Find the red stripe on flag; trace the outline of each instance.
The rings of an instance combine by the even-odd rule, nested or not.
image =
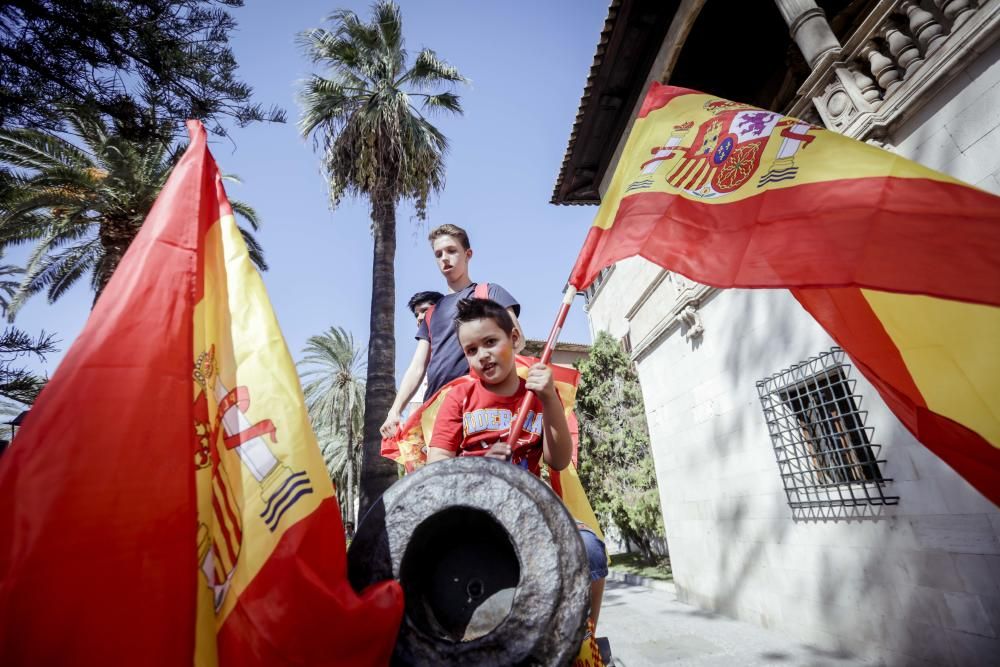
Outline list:
[[[223,482],[221,475],[215,482],[221,491],[224,506],[235,530],[235,534],[237,543],[242,542],[242,530],[240,522],[237,518],[239,509],[233,501],[226,486]]]
[[[238,550],[238,543],[234,545],[233,537],[226,525],[224,511],[220,505],[218,493],[212,493],[212,501],[215,517],[217,524],[216,528],[222,536],[229,558],[229,563],[235,564],[237,560]]]
[[[286,530],[275,550],[240,596],[218,633],[220,665],[333,665],[370,666],[387,665],[394,645],[384,639],[395,635],[402,615],[402,591],[395,582],[389,581],[371,586],[358,596],[347,582],[343,530],[336,498],[326,498],[315,511]]]
[[[644,118],[650,113],[665,106],[671,101],[677,97],[688,94],[703,95],[705,94],[694,90],[671,86],[665,86],[654,82],[644,99],[643,104],[638,115],[639,118]]]
[[[878,360],[878,377],[872,380],[881,391],[880,385],[884,385],[909,398],[915,406],[926,407],[926,403],[912,378],[900,352],[860,289],[852,288],[833,289],[791,289],[793,295],[818,323],[826,329],[834,340],[854,358]]]
[[[829,181],[767,191],[756,196],[731,203],[707,203],[665,193],[641,193],[623,197],[613,225],[605,230],[593,226],[569,281],[579,289],[587,288],[601,269],[627,257],[639,255],[701,283],[719,287],[771,288],[808,287],[864,287],[887,291],[920,294],[1000,306],[1000,207],[996,196],[970,187],[936,180],[884,177]]]
[[[200,237],[228,209],[217,168],[207,150],[205,131],[192,125],[192,140],[75,341],[37,401],[0,464],[0,574],[0,656],[10,665],[129,664],[176,666],[193,662],[197,575],[194,454],[199,446],[194,434],[192,325]]]

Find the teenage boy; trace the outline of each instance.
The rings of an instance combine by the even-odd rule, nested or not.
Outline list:
[[[436,305],[444,295],[436,291],[421,291],[412,296],[407,305],[416,319],[418,326],[422,324],[427,311]]]
[[[459,301],[454,324],[461,347],[476,381],[453,388],[446,396],[439,410],[430,439],[427,457],[428,464],[458,456],[482,456],[511,461],[539,477],[541,459],[553,470],[564,470],[571,461],[572,441],[563,406],[555,388],[551,370],[540,362],[531,367],[525,380],[518,377],[515,366],[515,345],[520,334],[508,312],[498,303],[484,298]],[[578,523],[588,557],[591,583],[591,619],[596,627],[604,588],[604,580],[608,573],[605,546],[593,532]],[[513,450],[506,442],[522,400],[528,391],[534,394],[522,431]]]
[[[433,229],[428,236],[439,269],[448,284],[450,293],[440,299],[429,316],[420,325],[416,335],[417,347],[402,380],[396,397],[380,429],[381,435],[386,438],[394,436],[399,426],[401,412],[413,396],[426,374],[427,384],[424,400],[431,398],[444,384],[469,373],[469,367],[458,341],[453,323],[458,302],[476,296],[488,297],[507,309],[520,333],[517,317],[521,308],[517,301],[499,285],[489,283],[486,294],[478,295],[477,285],[469,276],[469,262],[473,255],[467,232],[456,225],[446,224]],[[523,348],[523,335],[521,341],[518,351]]]

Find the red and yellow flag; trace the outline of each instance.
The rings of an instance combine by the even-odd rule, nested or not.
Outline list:
[[[259,275],[251,264],[200,123],[191,122],[191,143],[79,335],[0,463],[0,645],[3,664],[280,665],[378,665],[389,661],[402,611],[402,595],[396,582],[383,583],[358,596],[347,583],[344,533],[335,496],[307,418],[297,376]]]
[[[601,268],[636,254],[700,283],[723,288],[788,288],[853,359],[905,426],[986,496],[1000,503],[1000,307],[1000,198],[888,152],[792,118],[693,91],[654,83],[644,102],[569,282],[581,290],[591,284]]]
[[[603,540],[603,533],[581,483],[576,469],[578,458],[578,424],[574,411],[579,375],[576,370],[552,364],[551,368],[555,385],[565,408],[573,442],[572,463],[563,471],[553,471],[541,462],[543,477],[562,500],[573,517],[584,524]],[[433,431],[436,418],[444,399],[451,390],[466,383],[477,381],[470,374],[456,379],[445,385],[410,415],[395,437],[382,440],[382,455],[404,466],[407,473],[413,472],[426,464],[428,440]],[[524,379],[531,366],[540,360],[530,357],[516,356],[517,373]]]

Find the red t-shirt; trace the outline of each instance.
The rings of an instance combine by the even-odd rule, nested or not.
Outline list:
[[[521,378],[518,390],[512,396],[499,396],[488,389],[477,379],[452,388],[445,397],[435,420],[430,446],[454,452],[459,456],[483,456],[495,442],[502,440],[506,441],[518,410],[526,392],[525,381]],[[512,462],[523,467],[536,476],[540,474],[539,462],[542,456],[541,440],[543,428],[542,406],[537,396],[533,396],[528,415],[517,443],[513,449]]]

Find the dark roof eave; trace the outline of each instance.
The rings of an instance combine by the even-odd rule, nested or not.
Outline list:
[[[578,134],[584,118],[590,99],[590,95],[604,61],[607,46],[614,28],[622,0],[611,0],[604,26],[600,35],[594,57],[580,101],[563,160],[554,188],[550,203],[558,205],[591,205],[600,203],[600,195],[595,191],[592,197],[585,199],[581,198],[568,201],[560,197],[560,192],[571,158]]]
[[[595,205],[600,203],[599,185],[606,171],[612,163],[615,151],[645,86],[646,80],[681,4],[681,0],[612,0],[600,37],[550,202],[559,205]]]

